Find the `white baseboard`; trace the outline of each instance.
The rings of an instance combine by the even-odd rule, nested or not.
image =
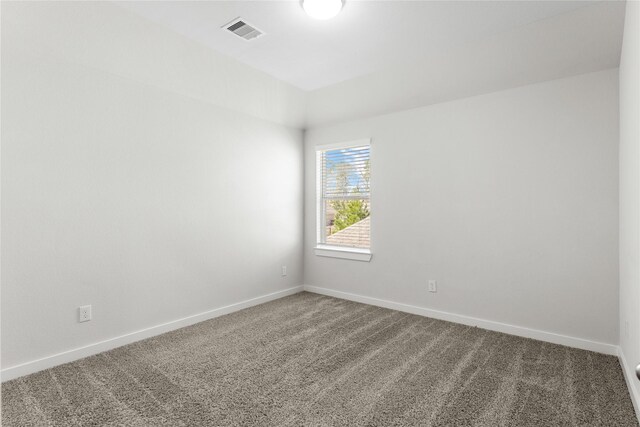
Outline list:
[[[158,325],[109,339],[42,358],[6,368],[0,371],[0,377],[2,382],[33,373],[59,365],[70,362],[161,334],[207,320],[277,299],[303,291],[303,286],[301,285],[243,301]]]
[[[63,352],[0,370],[1,381],[6,381],[116,348],[128,344],[207,320],[297,293],[303,290],[315,293],[429,317],[505,333],[602,353],[619,356],[628,383],[629,370],[623,355],[617,346],[553,333],[456,314],[339,291],[313,286],[298,286],[250,299],[134,332]],[[629,385],[634,405],[638,405],[640,401],[637,390],[633,386]]]
[[[304,285],[304,290],[311,292],[348,300],[391,309],[466,325],[479,327],[485,329],[562,345],[611,355],[618,356],[618,346],[544,331],[487,320],[436,310],[365,296],[314,286]]]
[[[635,375],[635,368],[631,365],[628,364],[623,351],[621,347],[618,354],[619,359],[626,383],[628,388],[638,421],[640,422],[640,391],[638,385],[638,381]]]

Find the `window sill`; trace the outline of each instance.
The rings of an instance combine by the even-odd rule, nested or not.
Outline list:
[[[370,249],[363,249],[323,245],[319,245],[315,247],[315,255],[320,256],[329,257],[359,261],[370,262],[372,255]]]

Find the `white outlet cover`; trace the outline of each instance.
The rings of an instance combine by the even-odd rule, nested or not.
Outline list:
[[[87,305],[79,307],[79,322],[86,322],[91,320],[92,316],[92,312],[91,305]]]
[[[433,293],[437,292],[437,281],[435,280],[429,280],[428,283],[428,288],[429,292],[433,292]]]
[[[624,325],[625,340],[629,338],[629,322],[625,320]]]

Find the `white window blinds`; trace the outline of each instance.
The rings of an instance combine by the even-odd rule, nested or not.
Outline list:
[[[370,248],[370,242],[370,144],[340,147],[318,151],[318,165],[320,170],[319,203],[320,207],[319,236],[319,242],[327,245],[360,248]]]

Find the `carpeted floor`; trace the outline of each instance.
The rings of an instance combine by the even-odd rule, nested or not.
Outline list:
[[[2,426],[216,426],[239,425],[280,426],[320,425],[431,426],[638,426],[618,360],[612,357],[308,293],[301,293],[2,384]]]

